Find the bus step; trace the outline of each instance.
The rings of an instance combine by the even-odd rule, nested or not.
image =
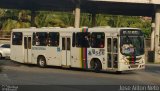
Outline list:
[[[70,68],[70,66],[64,65],[61,66],[64,68]]]

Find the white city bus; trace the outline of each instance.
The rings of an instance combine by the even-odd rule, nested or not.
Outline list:
[[[18,62],[22,63],[35,64],[39,65],[41,67],[45,67],[46,65],[57,66],[77,68],[87,69],[91,69],[97,71],[103,70],[104,71],[111,70],[119,72],[124,71],[131,70],[144,69],[145,67],[144,43],[144,38],[143,34],[140,29],[136,28],[23,28],[21,29],[13,29],[11,35],[11,59]]]

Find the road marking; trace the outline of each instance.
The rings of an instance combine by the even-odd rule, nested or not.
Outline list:
[[[7,74],[0,74],[0,84],[6,85],[5,84],[11,83],[11,78],[10,80]]]

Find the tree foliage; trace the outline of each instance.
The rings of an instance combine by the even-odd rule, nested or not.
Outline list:
[[[146,38],[150,36],[151,28],[151,20],[149,19],[144,19],[143,17],[137,16],[131,16],[113,15],[101,14],[97,14],[96,17],[96,26],[103,26],[120,27],[132,27],[141,28],[145,34]],[[2,30],[6,32],[10,32],[12,28],[26,28],[31,27],[31,11],[25,10],[14,10],[4,9],[0,9],[0,30]],[[35,22],[36,27],[65,27],[74,26],[74,14],[71,12],[62,12],[44,11],[36,11]],[[80,26],[86,26],[91,27],[92,25],[92,15],[88,13],[81,13]]]

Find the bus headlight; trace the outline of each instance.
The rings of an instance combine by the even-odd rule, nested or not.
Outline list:
[[[140,62],[140,63],[144,63],[145,61],[143,58]]]
[[[128,60],[124,60],[124,64],[128,65],[129,63],[129,61]]]
[[[129,61],[124,57],[121,59],[125,65],[128,65],[129,63]]]
[[[127,61],[123,62],[127,65],[128,65],[128,62]]]

